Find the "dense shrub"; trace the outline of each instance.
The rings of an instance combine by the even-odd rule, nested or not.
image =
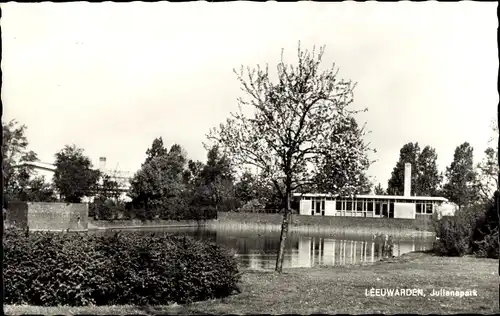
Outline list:
[[[485,212],[476,220],[476,227],[473,236],[473,241],[472,250],[478,257],[498,258],[499,250],[498,236],[499,226],[499,219],[497,209],[496,200],[493,200],[486,204]]]
[[[475,226],[473,222],[474,217],[470,217],[467,212],[457,212],[457,214],[452,217],[448,216],[444,217],[438,222],[437,235],[439,238],[436,242],[434,248],[435,252],[440,255],[451,256],[461,256],[470,253],[472,242],[472,238],[473,230]]]
[[[9,304],[26,304],[47,306],[62,305],[117,305],[126,304],[149,305],[190,302],[229,295],[236,286],[238,279],[238,272],[235,259],[227,250],[216,245],[195,240],[188,237],[163,234],[142,235],[137,233],[118,233],[113,236],[103,236],[69,233],[48,233],[34,232],[26,236],[22,233],[8,230],[4,237],[4,258],[5,302]]]
[[[265,210],[265,206],[263,202],[258,199],[253,199],[243,205],[242,207],[237,210],[240,212],[244,212],[255,213],[262,212]]]
[[[498,258],[498,252],[499,248],[498,239],[498,217],[496,209],[496,204],[493,200],[485,205],[476,205],[471,207],[458,210],[454,216],[446,216],[439,220],[435,221],[436,233],[439,238],[435,243],[434,248],[435,252],[440,255],[451,256],[460,256],[468,254],[473,254],[483,257]]]
[[[104,200],[96,199],[93,203],[89,203],[89,217],[101,220],[129,219],[131,218],[130,214],[126,208],[124,203],[117,203],[110,199]]]

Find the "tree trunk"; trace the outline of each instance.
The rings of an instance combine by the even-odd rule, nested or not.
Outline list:
[[[283,272],[282,271],[283,264],[284,260],[284,254],[286,246],[286,240],[288,232],[289,226],[290,201],[290,192],[286,192],[286,202],[285,211],[283,217],[282,225],[281,230],[280,241],[278,254],[276,262],[276,267],[275,271],[279,273]]]

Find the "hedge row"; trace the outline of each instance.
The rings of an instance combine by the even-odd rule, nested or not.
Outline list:
[[[166,220],[202,220],[217,219],[217,210],[213,207],[204,206],[197,207],[193,206],[170,208],[171,209],[165,208],[161,210],[147,210],[140,208],[134,208],[131,204],[123,205],[118,205],[111,203],[98,201],[93,203],[89,203],[89,216],[96,219],[104,220],[127,219],[137,218],[143,220],[151,220],[155,218]]]
[[[163,233],[147,235],[129,232],[107,236],[67,233],[33,232],[26,236],[23,232],[7,231],[4,236],[4,260],[5,304],[26,304],[42,306],[68,305],[72,306],[93,305],[121,305],[125,304],[154,305],[189,302],[227,296],[235,289],[238,281],[238,270],[234,256],[225,249],[215,244],[202,242],[188,237],[171,235]]]

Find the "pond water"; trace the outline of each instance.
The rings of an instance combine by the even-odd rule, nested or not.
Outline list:
[[[362,263],[367,264],[377,261],[380,257],[371,236],[335,236],[320,234],[289,233],[288,237],[283,266],[285,268],[312,267],[318,265],[330,266],[356,264]],[[234,252],[241,267],[245,268],[269,270],[274,269],[279,246],[280,232],[269,232],[265,233],[259,232],[226,230],[220,229],[211,229],[203,227],[184,227],[182,228],[158,228],[136,229],[124,229],[123,231],[137,231],[147,233],[158,231],[191,236],[197,239],[206,240],[225,246]],[[408,252],[428,250],[432,248],[433,239],[425,238],[394,241],[393,255],[398,256]],[[101,233],[106,234],[115,232],[109,230]]]

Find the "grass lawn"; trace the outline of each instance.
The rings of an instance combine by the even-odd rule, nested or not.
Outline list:
[[[257,271],[246,271],[242,276],[241,288],[242,293],[228,298],[199,302],[183,306],[155,306],[147,307],[125,306],[83,307],[66,307],[4,306],[5,314],[41,314],[45,315],[92,314],[97,315],[114,314],[232,314],[304,314],[321,313],[325,314],[340,313],[356,314],[377,313],[393,314],[397,313],[438,314],[461,313],[499,313],[499,293],[498,260],[467,257],[454,258],[439,257],[424,253],[410,253],[397,258],[373,265],[337,267],[320,267],[309,269],[287,269],[280,275],[273,272]],[[416,288],[424,290],[426,297],[367,297],[364,292],[373,288]],[[477,290],[477,297],[430,297],[432,289],[463,290]]]

